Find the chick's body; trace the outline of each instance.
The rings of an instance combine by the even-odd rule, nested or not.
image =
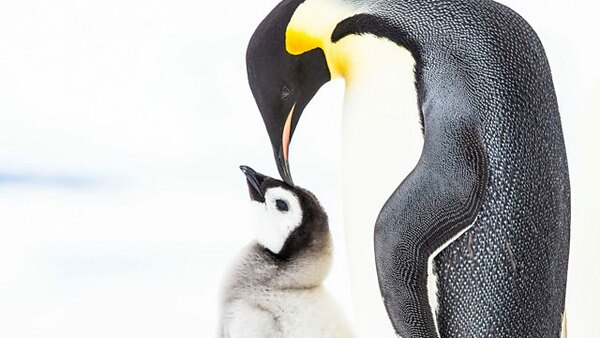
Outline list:
[[[261,338],[274,337],[297,338],[353,337],[353,334],[342,313],[322,284],[329,271],[332,258],[332,245],[326,214],[313,194],[301,188],[289,186],[285,183],[257,173],[253,171],[247,173],[249,184],[252,176],[259,184],[250,185],[250,194],[260,214],[264,216],[260,221],[270,224],[260,232],[256,241],[243,250],[233,266],[224,289],[221,338]],[[279,234],[280,240],[265,237],[273,236]],[[297,219],[289,225],[285,223],[291,219]]]

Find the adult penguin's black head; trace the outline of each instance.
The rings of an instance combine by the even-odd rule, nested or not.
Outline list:
[[[250,86],[268,132],[273,149],[279,173],[287,184],[293,184],[288,162],[289,158],[289,145],[296,126],[305,107],[322,85],[329,81],[331,77],[324,52],[321,48],[314,48],[298,55],[291,55],[286,49],[286,29],[297,7],[302,4],[305,0],[284,0],[273,9],[257,28],[250,41],[247,51],[247,68]]]

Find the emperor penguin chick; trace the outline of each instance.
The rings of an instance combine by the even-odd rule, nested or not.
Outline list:
[[[327,216],[314,195],[309,191],[261,174],[246,166],[240,166],[246,176],[251,199],[256,205],[259,216],[256,240],[245,249],[234,265],[224,289],[221,328],[221,337],[228,338],[307,338],[354,337],[340,311],[322,284],[329,271],[332,257],[332,247]]]

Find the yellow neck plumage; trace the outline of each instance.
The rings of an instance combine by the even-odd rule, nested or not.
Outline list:
[[[358,13],[358,8],[354,8],[338,0],[307,0],[297,8],[288,25],[286,32],[286,48],[289,53],[295,55],[301,54],[316,48],[320,48],[324,51],[332,78],[343,77],[347,79],[351,76],[351,64],[352,60],[351,56],[356,45],[357,36],[350,36],[343,39],[335,44],[331,42],[331,35],[337,24],[346,18]]]

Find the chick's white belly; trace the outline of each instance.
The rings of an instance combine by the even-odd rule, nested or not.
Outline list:
[[[297,338],[353,337],[352,332],[340,311],[326,290],[321,287],[317,288],[281,291],[272,291],[265,295],[256,295],[249,299],[238,300],[232,307],[228,314],[230,321],[229,338],[246,337],[274,337]]]

